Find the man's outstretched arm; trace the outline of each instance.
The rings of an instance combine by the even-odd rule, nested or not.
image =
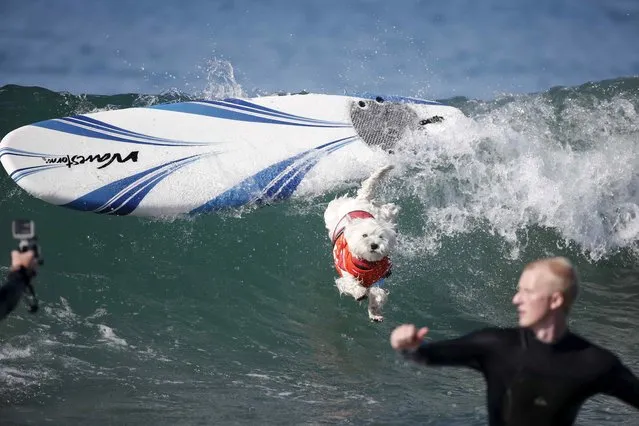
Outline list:
[[[603,392],[609,395],[613,396],[630,405],[638,409],[639,409],[639,379],[625,366],[618,359],[613,368],[609,371],[604,379],[604,388]]]
[[[467,366],[478,369],[483,358],[489,353],[491,345],[497,342],[497,337],[494,331],[487,329],[476,331],[461,337],[454,339],[435,342],[424,342],[424,338],[429,330],[425,327],[418,329],[413,324],[406,324],[396,328],[391,335],[391,345],[395,350],[399,351],[407,358],[419,363],[430,365]]]

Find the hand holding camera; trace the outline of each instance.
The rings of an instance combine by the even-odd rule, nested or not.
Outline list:
[[[13,238],[19,241],[18,249],[11,252],[11,270],[18,270],[23,267],[31,279],[36,275],[37,267],[43,264],[43,260],[41,256],[41,249],[37,241],[34,222],[30,220],[19,219],[12,222],[12,230]],[[38,310],[38,301],[33,286],[29,283],[26,287],[25,298],[29,311],[33,313]]]
[[[34,252],[32,251],[21,252],[14,249],[11,253],[11,270],[17,270],[22,267],[28,270],[36,271],[38,263]]]
[[[36,267],[43,264],[43,260],[41,254],[41,249],[37,242],[37,237],[35,233],[35,226],[34,222],[30,220],[19,219],[12,222],[12,230],[13,238],[19,241],[17,252],[12,252],[12,267],[23,267],[35,271]]]
[[[34,288],[31,282],[36,273],[37,267],[43,263],[41,255],[41,249],[37,242],[37,238],[35,234],[35,226],[32,220],[14,220],[12,224],[12,231],[13,237],[19,241],[18,250],[11,251],[11,264],[10,271],[4,284],[0,285],[0,321],[4,320],[16,307],[20,300],[24,298],[29,312],[33,313],[37,312],[39,305]]]

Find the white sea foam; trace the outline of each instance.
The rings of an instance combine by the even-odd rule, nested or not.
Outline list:
[[[416,202],[420,211],[411,221],[420,224],[419,229],[403,230],[402,247],[407,255],[437,252],[443,237],[468,233],[480,228],[500,237],[511,246],[511,257],[516,258],[523,241],[521,236],[531,227],[548,228],[560,236],[562,245],[575,245],[594,261],[615,253],[620,249],[637,250],[639,235],[639,123],[634,105],[622,97],[604,101],[568,102],[564,110],[557,111],[544,96],[526,96],[508,101],[499,106],[483,105],[485,111],[460,124],[453,132],[432,137],[414,133],[405,139],[393,159],[398,166],[380,198],[402,204]],[[305,195],[310,197],[343,190],[347,181],[353,185],[364,176],[369,165],[361,162],[383,163],[382,153],[375,153],[361,160],[346,158],[333,164],[333,169],[318,174]]]

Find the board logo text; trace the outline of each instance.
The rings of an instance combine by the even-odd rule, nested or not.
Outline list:
[[[98,163],[99,165],[98,169],[102,169],[110,165],[116,161],[119,163],[124,163],[128,161],[137,162],[138,160],[138,155],[139,151],[133,151],[123,158],[121,153],[110,153],[87,155],[69,155],[57,157],[43,157],[44,162],[47,164],[65,164],[70,168],[73,166],[88,163]]]

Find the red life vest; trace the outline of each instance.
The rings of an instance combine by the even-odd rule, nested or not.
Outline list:
[[[370,218],[374,217],[370,213],[363,211],[354,211],[347,214],[338,223],[334,231],[332,240],[334,245],[333,250],[333,255],[336,269],[339,275],[342,276],[342,271],[346,271],[360,281],[364,287],[370,287],[381,279],[387,277],[390,273],[392,264],[389,258],[385,257],[378,261],[373,262],[358,258],[352,255],[348,247],[344,234],[345,222],[351,219],[360,218]]]

